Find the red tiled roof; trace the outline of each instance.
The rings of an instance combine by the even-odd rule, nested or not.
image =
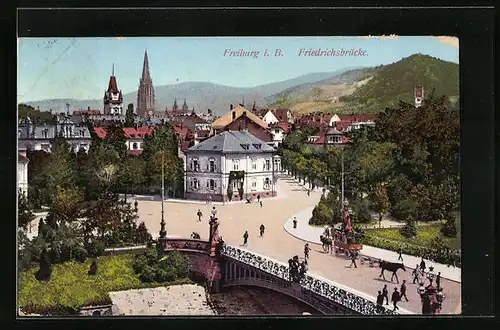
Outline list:
[[[190,147],[190,143],[192,142],[188,141],[184,141],[182,142],[181,143],[181,151],[183,152],[189,148]]]
[[[174,125],[173,127],[175,132],[180,136],[181,140],[185,140],[188,135],[190,132],[190,131],[187,127],[178,125]]]
[[[130,155],[138,156],[142,154],[143,150],[127,150],[127,153]]]
[[[316,144],[321,144],[325,143],[325,135],[323,134],[318,138],[320,139],[318,139],[311,143]]]
[[[114,76],[110,76],[109,84],[108,86],[108,90],[106,91],[116,93],[120,91],[118,90],[117,86],[116,77]]]
[[[284,130],[284,133],[288,133],[290,128],[290,125],[286,123],[282,122],[278,123],[270,126],[273,128],[280,128]]]
[[[190,116],[186,118],[189,119],[194,123],[197,124],[206,124],[207,122],[207,121],[203,119],[196,115],[190,115]]]
[[[288,117],[287,114],[289,110],[287,109],[274,109],[272,110],[271,110],[274,116],[280,121],[288,121]]]
[[[210,134],[210,130],[198,130],[197,133],[198,138],[204,138],[209,136]]]
[[[95,127],[93,128],[95,133],[96,133],[99,138],[104,139],[106,136],[106,130],[104,128],[100,127]]]

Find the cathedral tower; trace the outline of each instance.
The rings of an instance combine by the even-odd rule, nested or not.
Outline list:
[[[155,102],[155,95],[151,77],[150,76],[148,59],[147,50],[145,52],[144,59],[142,75],[139,86],[137,97],[137,114],[141,117],[145,117],[152,114],[154,110]]]
[[[113,65],[112,74],[109,81],[108,88],[104,93],[103,104],[104,102],[104,114],[110,115],[117,114],[122,114],[123,110],[122,106],[123,102],[122,91],[117,88],[117,83],[116,78],[114,74],[114,63]]]

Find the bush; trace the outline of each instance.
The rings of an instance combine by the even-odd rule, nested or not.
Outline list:
[[[39,269],[35,274],[35,278],[39,281],[49,281],[51,277],[52,271],[52,265],[50,261],[50,255],[49,253],[45,248],[42,252],[41,257],[40,255]]]
[[[92,263],[88,272],[88,275],[96,275],[97,273],[97,262],[94,260]]]
[[[325,204],[320,202],[317,206],[315,206],[312,213],[312,217],[309,221],[309,224],[314,225],[323,225],[330,224],[332,223],[333,213],[331,209]]]
[[[408,219],[406,223],[400,230],[401,235],[405,237],[409,238],[413,237],[417,235],[417,230],[415,224],[413,220]]]
[[[412,216],[413,213],[415,209],[415,203],[411,200],[407,199],[399,202],[395,204],[392,208],[392,212],[391,212],[394,218],[399,219],[406,219]]]
[[[98,239],[94,239],[84,246],[86,247],[85,248],[89,257],[92,258],[96,258],[103,255],[103,254],[105,250],[105,245],[103,241]]]
[[[352,216],[352,222],[361,223],[367,223],[371,222],[372,218],[369,209],[370,209],[369,200],[365,198],[359,200],[355,200],[352,206],[353,211],[354,213]]]
[[[85,262],[86,259],[88,254],[86,250],[83,246],[79,246],[75,249],[74,254],[75,260],[76,260],[81,263]]]
[[[184,278],[188,276],[189,268],[189,263],[188,258],[176,251],[167,252],[161,259],[158,259],[158,255],[155,249],[150,249],[143,254],[135,256],[132,265],[132,267],[137,274],[140,274],[139,277],[142,282],[160,282],[171,281]]]
[[[147,266],[146,266],[140,274],[139,278],[141,281],[142,282],[154,282],[156,278],[156,270],[153,268],[155,267]]]
[[[135,234],[135,242],[141,244],[145,244],[153,239],[151,235],[148,231],[146,227],[144,222],[141,222],[137,228]]]
[[[451,217],[443,223],[441,230],[440,230],[444,237],[456,237],[457,235],[457,231],[455,219],[452,217]]]

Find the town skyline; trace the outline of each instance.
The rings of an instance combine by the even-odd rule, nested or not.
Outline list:
[[[370,67],[392,63],[417,53],[431,56],[447,61],[458,63],[458,39],[446,37],[391,37],[382,39],[367,37],[248,38],[85,38],[71,39],[67,38],[51,39],[46,38],[18,39],[18,103],[51,99],[71,98],[84,100],[100,98],[107,86],[113,66],[119,89],[126,93],[137,91],[141,74],[144,51],[148,51],[151,75],[154,87],[192,82],[201,82],[239,88],[253,87],[288,80],[312,73],[333,72],[348,68]],[[300,49],[328,51],[344,49],[352,53],[347,56],[296,56]],[[239,54],[258,52],[258,56],[223,56],[227,49],[235,50]],[[194,53],[205,56],[208,65],[200,64]],[[355,50],[364,50],[366,56],[352,56]],[[281,56],[272,56],[280,49]],[[266,49],[271,55],[265,56]],[[102,49],[97,52],[90,49]]]

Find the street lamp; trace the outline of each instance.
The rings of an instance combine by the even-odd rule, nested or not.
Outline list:
[[[225,205],[224,190],[225,192],[225,183],[222,183],[222,190],[221,192],[223,205]]]
[[[160,221],[161,228],[159,234],[158,242],[158,246],[159,252],[160,250],[163,255],[164,250],[166,247],[166,242],[167,238],[166,237],[167,233],[165,228],[164,213],[164,153],[163,151],[161,152],[162,158],[162,177],[161,198],[161,223]]]

